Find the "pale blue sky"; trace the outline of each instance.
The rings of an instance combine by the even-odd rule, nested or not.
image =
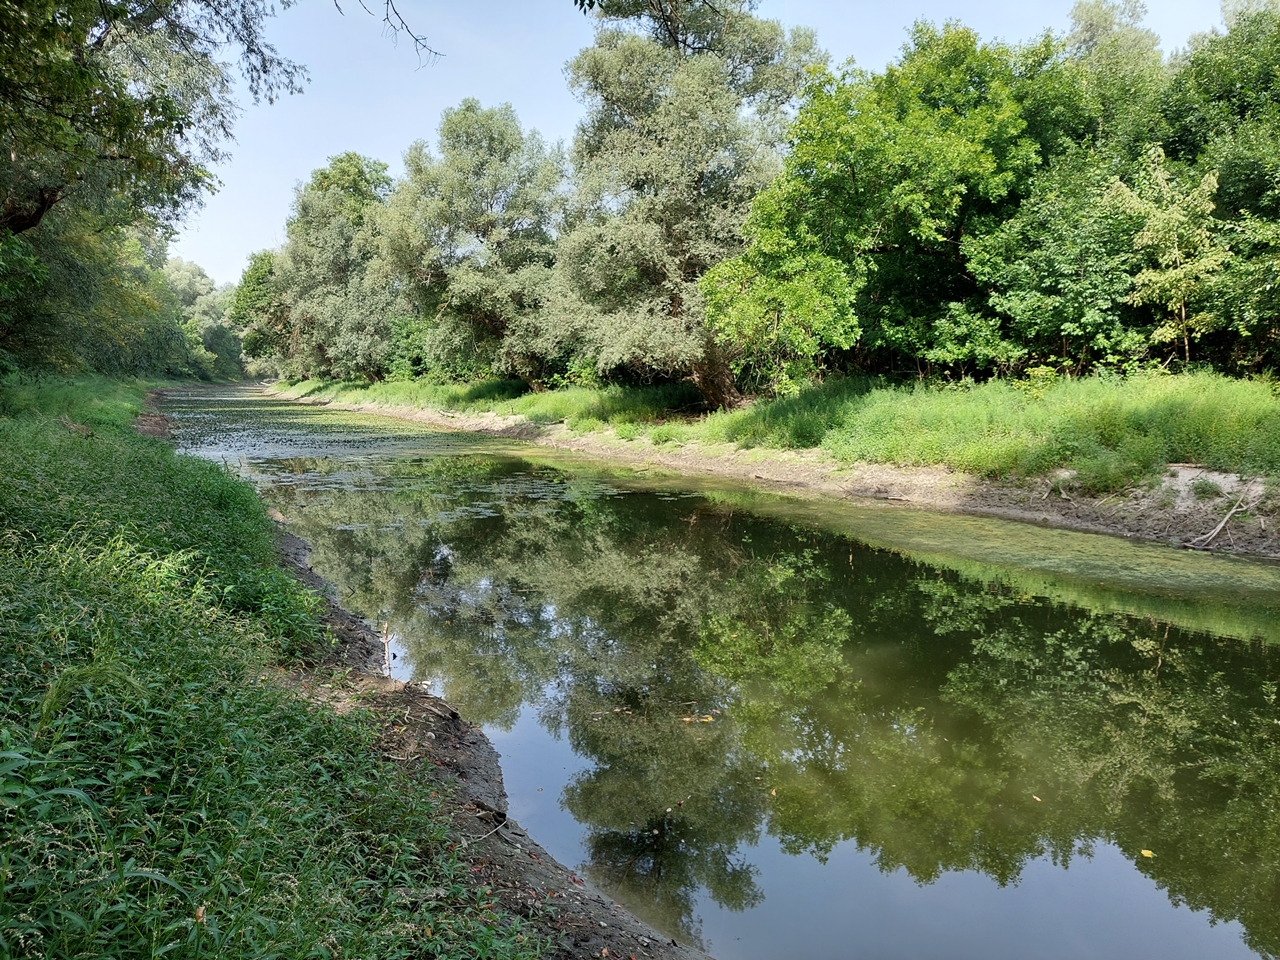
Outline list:
[[[445,56],[421,69],[409,44],[384,37],[379,21],[361,11],[356,0],[344,0],[345,17],[325,0],[304,0],[272,22],[269,33],[282,53],[306,64],[312,76],[305,93],[269,105],[247,106],[237,126],[231,159],[218,170],[223,188],[189,219],[172,252],[202,265],[217,282],[237,281],[250,252],[279,245],[294,188],[332,155],[351,149],[387,162],[398,174],[401,154],[414,139],[432,139],[442,110],[471,95],[488,105],[510,101],[525,125],[539,130],[548,140],[571,139],[581,108],[564,86],[563,64],[591,40],[591,22],[567,0],[476,0],[464,3],[423,0],[399,0],[403,13]],[[831,0],[761,0],[759,15],[813,28],[835,64],[852,57],[863,67],[878,68],[894,57],[914,20],[960,20],[985,36],[1022,41],[1048,28],[1065,29],[1072,0],[901,0],[895,3],[860,3]],[[1218,0],[1150,0],[1147,24],[1161,36],[1167,50],[1179,48],[1192,33],[1209,29],[1220,22]]]

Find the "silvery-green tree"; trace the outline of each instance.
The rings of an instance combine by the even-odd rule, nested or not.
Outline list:
[[[286,227],[287,242],[273,263],[273,282],[288,317],[287,340],[279,345],[282,372],[287,376],[376,381],[385,377],[390,361],[393,319],[405,309],[379,262],[379,214],[393,186],[385,164],[351,152],[331,158],[328,166],[314,171],[309,181],[298,189]]]
[[[412,145],[405,156],[405,176],[395,187],[381,218],[381,250],[388,270],[402,283],[414,315],[397,330],[397,374],[405,375],[477,376],[496,372],[538,383],[544,372],[540,357],[521,348],[520,338],[511,335],[521,318],[540,307],[554,255],[554,233],[562,199],[563,159],[559,146],[548,147],[535,130],[526,133],[509,103],[488,109],[470,97],[456,107],[444,111],[438,130],[437,154],[422,140]]]
[[[754,0],[710,4],[660,0],[606,0],[596,6],[598,21],[595,43],[572,60],[567,69],[570,85],[588,110],[574,142],[575,189],[571,224],[559,241],[556,273],[538,331],[544,342],[593,357],[598,374],[612,377],[690,379],[712,406],[734,405],[740,398],[726,356],[708,328],[699,278],[717,263],[741,251],[743,223],[751,200],[780,169],[778,146],[792,104],[803,86],[806,67],[820,59],[811,32],[786,33],[778,23],[753,17]]]

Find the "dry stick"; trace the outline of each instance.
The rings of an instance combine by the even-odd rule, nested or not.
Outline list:
[[[1247,490],[1221,521],[1209,534],[1187,541],[1184,545],[1192,549],[1203,549],[1219,535],[1233,516],[1242,509]],[[1244,509],[1253,509],[1261,499],[1260,498]]]
[[[384,648],[384,661],[381,670],[384,677],[390,678],[392,673],[391,668],[389,622],[384,622],[382,634],[382,640]]]
[[[478,838],[462,838],[458,846],[465,847],[472,843],[478,843],[499,832],[505,824],[505,820],[492,830]],[[505,837],[500,837],[509,842],[514,842]]]

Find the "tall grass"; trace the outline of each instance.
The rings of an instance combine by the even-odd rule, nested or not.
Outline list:
[[[661,421],[676,411],[699,409],[702,405],[697,391],[690,384],[668,384],[643,387],[571,387],[550,391],[532,392],[521,381],[487,381],[466,385],[442,385],[417,382],[389,382],[367,385],[304,381],[284,387],[282,395],[289,398],[349,403],[368,403],[467,412],[486,412],[522,416],[536,423],[566,422],[572,427],[589,429],[602,424],[631,424]]]
[[[810,387],[791,397],[754,403],[742,409],[695,417],[699,399],[689,386],[581,388],[522,395],[520,383],[495,382],[445,387],[401,382],[363,387],[307,382],[293,386],[284,395],[523,415],[536,422],[564,421],[579,431],[610,427],[623,439],[647,438],[654,444],[700,442],[793,449],[823,448],[841,463],[864,461],[905,465],[944,465],[985,476],[1034,475],[1058,469],[1075,471],[1079,485],[1097,491],[1116,489],[1154,475],[1168,462],[1194,462],[1219,470],[1249,474],[1280,474],[1280,399],[1270,384],[1206,373],[1052,380],[1038,383],[1001,381],[954,386],[898,385],[871,378],[838,379]]]
[[[0,383],[0,418],[28,417],[38,419],[65,418],[93,429],[126,430],[137,414],[148,389],[159,385],[139,380],[116,380],[100,377],[71,378],[59,377],[24,378],[13,376]]]
[[[908,465],[944,465],[986,476],[1035,475],[1058,469],[1076,470],[1081,486],[1098,491],[1118,488],[1159,472],[1168,462],[1190,462],[1221,470],[1249,474],[1280,474],[1280,400],[1267,383],[1237,380],[1210,373],[1063,380],[1041,385],[1000,381],[963,387],[892,386],[865,381],[833,381],[790,398],[713,416],[686,429],[681,438],[786,448],[821,447],[845,464],[862,461]]]
[[[0,418],[0,791],[0,957],[69,957],[533,957],[539,951],[517,925],[501,917],[450,851],[447,820],[430,788],[378,758],[372,719],[311,708],[263,678],[270,662],[296,657],[320,638],[315,601],[275,566],[270,525],[251,489],[215,466],[176,455],[162,443],[131,435],[125,426],[139,394],[79,395],[67,384],[2,395],[0,402],[23,415]],[[70,429],[98,410],[94,435]]]

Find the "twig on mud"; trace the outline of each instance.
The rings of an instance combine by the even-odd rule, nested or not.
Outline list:
[[[478,838],[462,838],[458,846],[464,847],[468,846],[471,842],[479,843],[499,832],[505,824],[505,820],[503,823],[499,823],[495,828],[482,836]],[[509,839],[504,837],[501,839]],[[508,841],[513,843],[515,841]]]
[[[1261,498],[1257,499],[1247,507],[1242,506],[1248,491],[1246,491],[1226,515],[1210,533],[1190,540],[1182,545],[1187,548],[1199,550],[1204,549],[1220,534],[1234,515],[1244,509],[1251,509],[1259,503]]]
[[[427,710],[439,717],[443,719],[451,721],[454,719],[453,716],[437,708],[433,705],[429,703],[423,703],[422,706]]]
[[[1103,504],[1112,499],[1121,498],[1130,492],[1128,488],[1118,493],[1114,493],[1107,496],[1098,501],[1096,505],[1094,505],[1100,509]]]

